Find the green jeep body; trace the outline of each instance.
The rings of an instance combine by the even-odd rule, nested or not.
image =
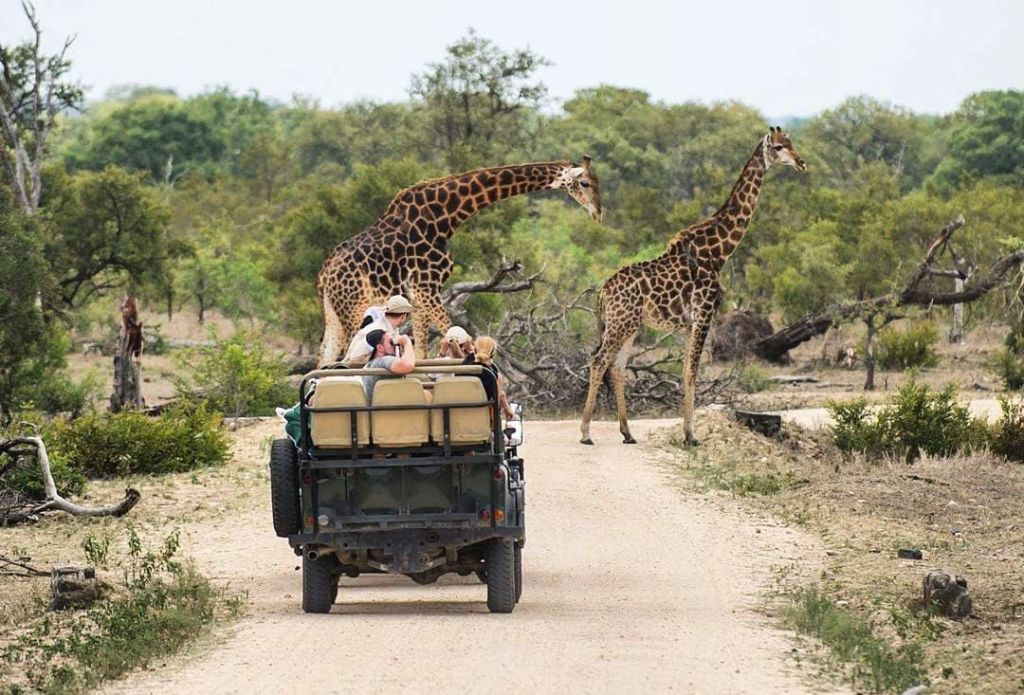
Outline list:
[[[497,403],[483,401],[422,405],[316,407],[309,404],[313,380],[334,376],[359,376],[384,370],[317,370],[306,375],[301,384],[299,409],[301,432],[297,448],[289,439],[277,440],[272,450],[271,473],[275,528],[304,559],[304,608],[310,612],[326,612],[335,599],[339,577],[371,572],[401,573],[424,585],[446,573],[475,574],[488,584],[488,604],[495,612],[510,612],[521,593],[521,553],[525,541],[524,466],[515,446],[506,446]],[[358,412],[421,410],[441,411],[445,435],[413,447],[384,447],[359,442]],[[489,443],[466,445],[451,444],[451,414],[461,408],[490,406],[491,433]],[[320,413],[341,413],[350,416],[351,445],[319,448],[311,436],[311,420]],[[408,378],[426,379],[425,374],[475,375],[482,368],[435,360],[419,367]],[[322,599],[327,584],[330,603]],[[512,582],[514,587],[491,586]],[[516,598],[510,601],[507,595],[511,589]]]

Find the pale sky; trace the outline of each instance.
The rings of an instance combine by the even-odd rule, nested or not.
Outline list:
[[[360,99],[387,101],[406,99],[411,75],[444,58],[444,47],[465,34],[470,26],[506,50],[527,46],[554,63],[539,72],[556,106],[579,88],[604,84],[644,89],[656,100],[668,102],[738,100],[760,109],[768,116],[811,115],[852,95],[866,94],[923,112],[942,113],[953,110],[968,93],[984,89],[1024,89],[1024,2],[1017,0],[861,0],[857,2],[822,0],[651,2],[647,0],[544,2],[532,0],[479,1],[292,0],[36,0],[46,42],[53,49],[68,33],[79,35],[70,52],[76,77],[89,88],[89,98],[100,98],[110,86],[132,83],[170,87],[185,96],[219,84],[239,90],[256,89],[264,96],[286,102],[295,94],[315,97],[328,107]],[[0,39],[6,43],[29,36],[18,0],[0,0]]]

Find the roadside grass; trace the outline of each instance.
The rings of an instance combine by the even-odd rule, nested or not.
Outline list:
[[[799,477],[791,470],[781,470],[770,462],[766,462],[764,471],[740,472],[741,464],[733,459],[713,464],[707,456],[692,450],[686,463],[679,467],[693,477],[704,490],[712,489],[725,491],[739,497],[770,496],[808,484],[808,479]],[[685,447],[681,442],[675,443],[671,435],[668,442],[674,446]]]
[[[40,599],[37,606],[43,613],[28,625],[0,654],[0,692],[11,695],[29,692],[56,693],[89,692],[101,683],[150,664],[157,659],[177,652],[216,620],[238,616],[243,605],[241,596],[216,587],[190,563],[177,561],[178,533],[172,532],[157,551],[146,550],[135,530],[129,527],[127,531],[128,556],[122,566],[120,581],[114,585],[102,585],[101,599],[87,610],[48,612]],[[90,536],[82,546],[89,561],[103,568],[109,556],[109,538],[96,539]]]
[[[784,623],[798,632],[816,639],[829,648],[828,659],[845,671],[853,683],[873,693],[902,692],[906,689],[926,682],[926,670],[923,664],[923,651],[920,640],[932,636],[936,629],[927,616],[920,618],[910,613],[894,610],[890,611],[890,619],[903,635],[900,646],[892,647],[887,640],[876,635],[873,626],[867,619],[832,600],[820,586],[811,586],[792,591],[788,596],[790,603],[781,611]]]

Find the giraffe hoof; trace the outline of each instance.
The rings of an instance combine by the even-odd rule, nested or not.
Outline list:
[[[587,437],[586,438],[582,438],[580,439],[580,443],[587,445],[593,446],[594,444],[593,440],[591,438]]]
[[[636,444],[637,440],[630,435],[628,435],[624,437],[623,443],[626,444]]]
[[[695,438],[691,436],[687,436],[684,441],[685,446],[698,447],[700,442]]]

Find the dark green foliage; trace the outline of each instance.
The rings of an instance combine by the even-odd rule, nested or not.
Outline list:
[[[194,369],[193,382],[202,394],[201,399],[210,409],[230,417],[273,414],[275,406],[294,403],[298,392],[286,384],[286,367],[278,355],[264,346],[259,335],[253,333],[239,332],[230,338],[217,341],[215,345],[189,352],[182,360]],[[183,382],[178,384],[180,397],[195,398],[192,386]]]
[[[45,500],[45,492],[40,467],[34,457],[29,457],[0,475],[0,492],[12,493],[34,500]],[[47,450],[50,460],[50,468],[57,490],[62,496],[71,497],[80,495],[85,491],[86,477],[79,468],[69,463],[67,458],[50,450],[49,444]],[[7,457],[0,457],[0,469],[10,463]]]
[[[917,323],[909,325],[904,331],[892,329],[882,331],[878,337],[878,350],[877,363],[880,368],[888,370],[902,370],[920,367],[929,367],[937,365],[937,356],[934,349],[939,335],[931,323]]]
[[[951,386],[936,393],[912,380],[899,390],[890,404],[881,407],[873,416],[864,400],[845,403],[830,403],[829,409],[834,419],[832,430],[835,443],[844,452],[861,452],[871,455],[893,455],[911,462],[922,454],[946,456],[986,445],[987,429],[972,419],[966,406],[958,404],[955,399],[955,388]]]
[[[991,440],[990,447],[993,452],[1008,459],[1024,462],[1024,402],[1019,399],[1000,398],[1000,404],[1002,412],[1001,418],[991,426]]]
[[[953,117],[954,124],[949,134],[948,157],[942,161],[933,178],[938,186],[955,187],[966,177],[1000,176],[1019,184],[1024,178],[1024,91],[983,91],[967,97]]]
[[[213,414],[204,406],[173,407],[155,419],[134,411],[125,411],[117,414],[87,415],[75,420],[59,420],[51,427],[46,436],[50,452],[66,460],[90,477],[107,478],[138,474],[161,474],[181,472],[221,464],[229,458],[229,445],[221,426],[221,416]]]
[[[990,362],[990,367],[1001,379],[1007,389],[1016,391],[1024,388],[1024,356],[1009,348],[1004,348],[997,352]]]

